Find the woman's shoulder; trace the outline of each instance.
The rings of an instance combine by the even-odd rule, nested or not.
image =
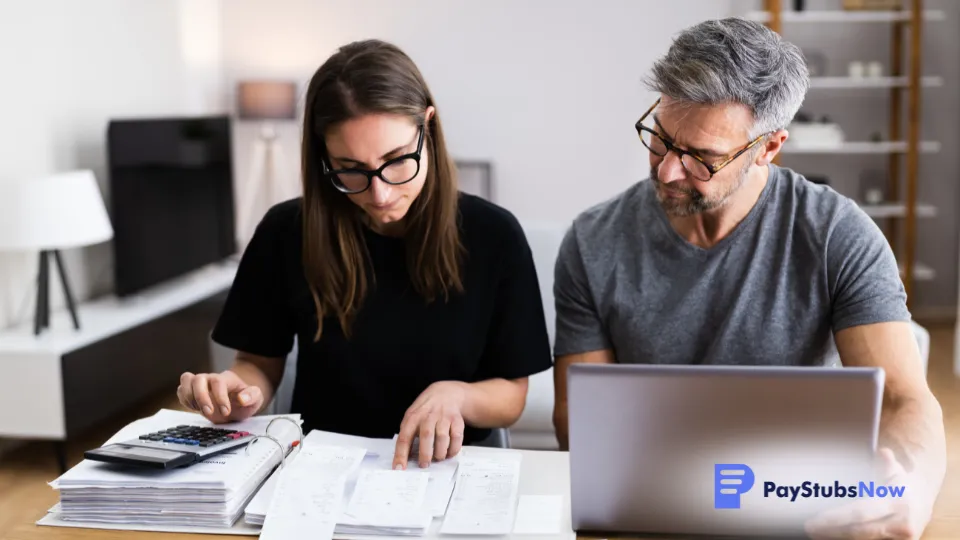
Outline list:
[[[467,236],[479,235],[487,237],[495,237],[501,240],[509,238],[523,238],[523,229],[518,219],[511,211],[488,200],[472,194],[460,193],[459,210],[461,218],[461,227]]]
[[[279,256],[283,258],[299,259],[302,235],[301,199],[297,198],[275,204],[268,209],[261,218],[245,251],[269,253],[274,257]]]
[[[269,208],[261,220],[259,226],[264,232],[284,234],[299,231],[301,227],[301,220],[302,198],[299,197],[278,203]]]

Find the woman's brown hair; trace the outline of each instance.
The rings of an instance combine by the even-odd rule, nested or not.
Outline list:
[[[394,45],[376,40],[353,42],[341,48],[319,67],[310,82],[306,96],[302,145],[303,229],[303,266],[317,312],[317,340],[322,336],[324,316],[336,316],[346,336],[350,336],[351,325],[369,291],[366,244],[362,232],[362,211],[324,176],[323,160],[327,159],[325,134],[339,123],[367,114],[397,114],[409,117],[415,125],[423,125],[428,172],[422,190],[404,217],[408,270],[415,289],[428,303],[462,290],[461,265],[463,250],[458,231],[458,192],[455,167],[447,151],[438,113],[425,119],[426,108],[434,105],[434,100],[419,70],[410,58]]]

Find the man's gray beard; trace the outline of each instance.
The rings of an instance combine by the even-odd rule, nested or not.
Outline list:
[[[686,217],[720,208],[727,204],[730,198],[743,184],[749,171],[750,161],[741,169],[735,182],[724,192],[712,199],[708,199],[697,190],[680,188],[674,190],[688,195],[689,199],[685,201],[671,199],[663,194],[659,188],[665,187],[658,178],[655,166],[651,167],[650,178],[654,183],[656,196],[662,208],[669,216],[678,217]]]

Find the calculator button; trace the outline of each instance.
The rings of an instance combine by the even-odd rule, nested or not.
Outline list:
[[[177,440],[175,438],[171,437],[166,437],[161,440],[164,442],[169,442],[167,443],[177,442]]]

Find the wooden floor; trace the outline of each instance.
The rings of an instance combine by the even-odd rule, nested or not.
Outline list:
[[[54,450],[50,443],[29,443],[0,458],[0,539],[6,538],[14,529],[29,526],[43,515],[47,509],[57,503],[57,493],[46,484],[58,476]],[[939,515],[959,516],[949,520],[960,520],[960,509],[947,509],[944,500],[960,501],[960,379],[953,376],[953,325],[929,326],[931,333],[931,350],[929,370],[929,381],[944,410],[950,457],[949,470],[943,494],[935,512]],[[156,400],[114,421],[68,446],[68,467],[81,461],[83,451],[100,444],[126,423],[150,414],[163,407],[178,408],[173,397],[161,396]],[[950,537],[941,530],[948,524],[945,520],[927,530],[932,537]],[[954,531],[960,523],[953,523]],[[163,535],[156,536],[162,540]]]

